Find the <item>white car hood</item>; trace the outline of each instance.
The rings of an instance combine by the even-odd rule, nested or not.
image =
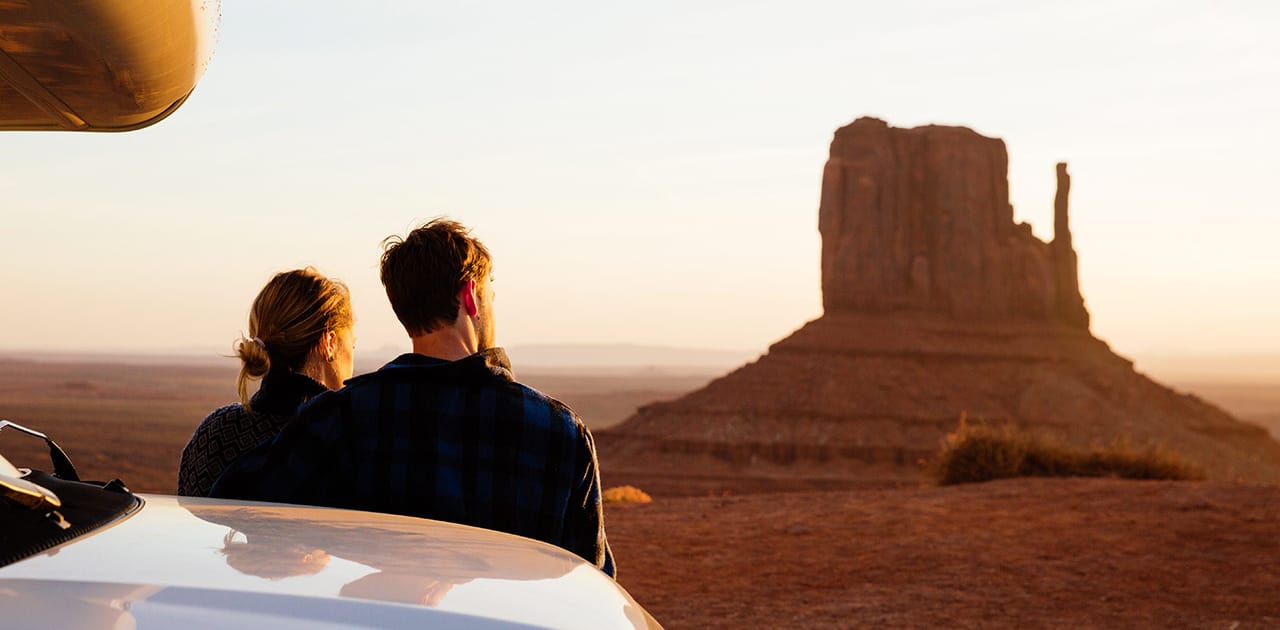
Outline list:
[[[144,508],[127,520],[57,548],[0,569],[0,604],[4,628],[285,628],[532,627],[565,628],[657,627],[656,623],[609,577],[561,548],[502,533],[423,519],[333,509],[146,495]]]

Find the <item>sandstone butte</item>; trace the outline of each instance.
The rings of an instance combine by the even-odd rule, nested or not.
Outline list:
[[[1080,446],[1124,440],[1137,447],[1157,444],[1203,466],[1211,479],[1280,481],[1280,446],[1260,427],[1240,421],[1209,403],[1152,381],[1092,334],[1077,275],[1077,260],[1068,223],[1069,176],[1065,164],[1057,164],[1054,237],[1048,244],[1035,237],[1028,223],[1015,223],[1008,193],[1005,143],[962,127],[936,126],[897,129],[876,118],[861,118],[836,131],[824,171],[819,216],[824,314],[770,347],[765,355],[677,400],[647,405],[619,426],[596,434],[609,483],[630,478],[660,492],[731,488],[730,479],[773,480],[812,487],[919,482],[922,461],[932,457],[963,415],[972,421],[1003,422],[1054,434]]]

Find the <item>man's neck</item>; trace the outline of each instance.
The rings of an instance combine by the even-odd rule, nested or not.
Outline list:
[[[449,361],[456,361],[475,354],[478,350],[474,341],[466,339],[451,328],[446,328],[430,333],[411,338],[414,353]]]

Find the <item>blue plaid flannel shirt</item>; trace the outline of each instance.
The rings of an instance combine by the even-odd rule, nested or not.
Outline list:
[[[343,389],[325,393],[308,402],[277,436],[235,460],[214,483],[209,496],[355,509],[435,519],[502,531],[541,540],[574,552],[612,576],[617,573],[604,530],[600,480],[593,438],[585,425],[566,405],[514,381],[505,352],[494,347],[453,363],[417,354],[404,354],[375,372],[349,379]]]

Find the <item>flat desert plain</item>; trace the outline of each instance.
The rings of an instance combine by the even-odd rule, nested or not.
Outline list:
[[[724,477],[723,463],[708,460],[702,469],[689,468],[686,479],[628,469],[611,475],[608,461],[601,462],[605,486],[633,484],[653,494],[652,504],[609,504],[606,518],[622,584],[668,628],[807,627],[1280,628],[1280,485],[1218,482],[1144,482],[1107,479],[1022,479],[943,488],[894,479],[804,484],[804,470]],[[134,491],[172,493],[180,450],[196,425],[211,410],[234,399],[234,367],[213,365],[0,359],[0,416],[47,432],[65,448],[87,479],[122,478]],[[517,372],[523,380],[567,402],[597,430],[622,421],[640,404],[675,397],[706,382],[712,375],[649,370],[578,375],[562,370]],[[1280,388],[1270,382],[1181,386],[1280,434]],[[43,443],[11,431],[0,432],[0,449],[18,466],[49,467]]]

